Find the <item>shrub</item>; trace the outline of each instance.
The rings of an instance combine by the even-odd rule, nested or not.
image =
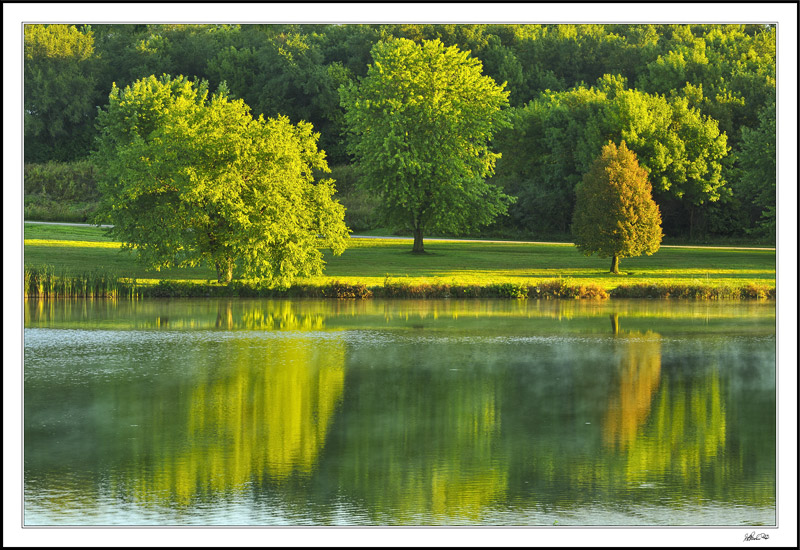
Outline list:
[[[57,201],[93,201],[98,199],[98,191],[95,178],[96,174],[93,162],[86,160],[71,162],[65,162],[29,163],[24,165],[24,195],[41,195]]]
[[[363,284],[357,284],[353,285],[336,281],[335,281],[328,285],[323,287],[322,288],[322,297],[341,298],[357,298],[362,299],[372,297],[372,291]]]
[[[686,299],[695,300],[740,299],[775,299],[775,289],[764,285],[758,285],[753,283],[740,287],[716,286],[697,284],[690,285],[682,284],[651,284],[642,283],[629,285],[621,285],[609,292],[612,298]]]

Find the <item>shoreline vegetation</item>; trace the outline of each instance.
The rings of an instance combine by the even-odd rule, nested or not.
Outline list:
[[[469,284],[429,283],[387,278],[383,285],[369,286],[363,283],[349,283],[336,280],[320,284],[299,284],[286,288],[271,288],[237,280],[227,284],[166,280],[144,282],[101,272],[93,272],[76,275],[57,273],[52,266],[25,267],[24,297],[36,299],[93,298],[128,299],[151,298],[210,298],[227,297],[250,298],[313,298],[358,299],[381,298],[406,299],[490,298],[511,299],[556,299],[579,300],[642,299],[735,300],[775,300],[776,287],[751,282],[740,285],[646,283],[622,284],[609,290],[595,283],[574,281],[568,278],[542,281],[535,283],[503,283]]]

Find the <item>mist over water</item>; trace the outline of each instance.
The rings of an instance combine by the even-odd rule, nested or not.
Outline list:
[[[492,301],[145,300],[133,302],[91,301],[29,301],[25,316],[24,471],[26,525],[553,525],[771,525],[775,523],[775,303]]]

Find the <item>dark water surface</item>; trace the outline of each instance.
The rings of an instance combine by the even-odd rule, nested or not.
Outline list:
[[[776,494],[775,303],[644,301],[583,302],[490,300],[482,301],[143,300],[131,301],[27,301],[24,336],[24,525],[552,525],[774,525]]]

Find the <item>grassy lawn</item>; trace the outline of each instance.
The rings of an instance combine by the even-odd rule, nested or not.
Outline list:
[[[751,282],[775,286],[776,259],[775,250],[663,248],[653,256],[623,259],[620,265],[622,275],[614,276],[608,273],[611,260],[584,256],[573,246],[566,244],[542,244],[426,241],[427,255],[410,254],[412,241],[408,239],[352,239],[348,250],[341,256],[326,255],[327,265],[324,276],[302,282],[323,284],[336,280],[351,284],[382,285],[385,279],[408,279],[412,283],[487,284],[502,282],[533,283],[543,280],[566,278],[579,282],[592,282],[610,290],[621,284],[656,283],[727,285],[742,285]],[[68,272],[99,270],[144,281],[161,279],[205,281],[216,278],[211,268],[172,269],[159,272],[147,271],[135,261],[134,254],[120,251],[119,244],[108,238],[101,228],[25,224],[25,264],[32,266],[47,264]]]

